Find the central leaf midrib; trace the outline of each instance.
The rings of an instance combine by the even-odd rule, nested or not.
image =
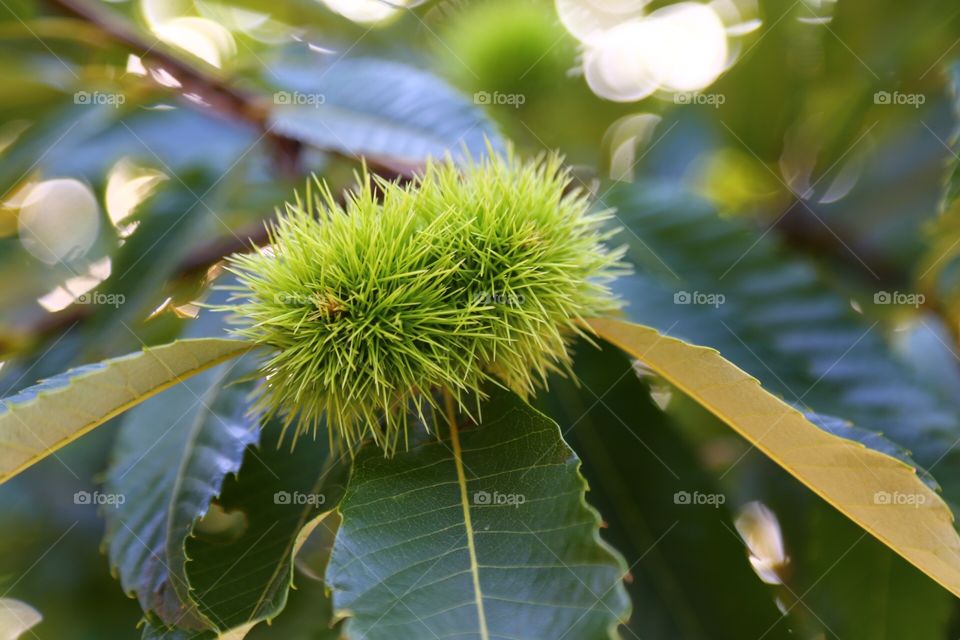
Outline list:
[[[456,469],[465,529],[467,540],[467,546],[470,562],[470,571],[472,578],[479,625],[479,629],[481,640],[489,640],[489,635],[484,608],[482,591],[479,578],[479,564],[477,558],[472,521],[468,499],[468,492],[457,425],[454,420],[450,422],[451,441],[453,448],[453,456]]]

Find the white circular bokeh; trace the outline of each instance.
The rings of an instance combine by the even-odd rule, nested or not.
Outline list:
[[[654,45],[654,25],[647,20],[634,20],[617,25],[606,32],[602,45],[588,48],[584,53],[584,75],[591,90],[599,96],[613,101],[626,102],[638,101],[652,94],[658,89],[657,70],[650,63],[657,53],[650,48]]]
[[[598,96],[615,101],[628,102],[640,100],[660,90],[675,93],[700,91],[714,82],[732,63],[733,54],[728,39],[730,27],[739,29],[748,0],[720,0],[710,4],[688,1],[677,2],[644,15],[645,0],[556,0],[558,13],[565,27],[584,44],[583,67],[587,83]]]
[[[382,21],[392,16],[402,7],[410,3],[405,0],[390,0],[389,2],[381,0],[321,0],[328,8],[354,22],[363,23],[374,23]]]
[[[53,179],[31,185],[20,200],[18,219],[19,238],[24,248],[39,260],[51,265],[76,259],[87,253],[97,239],[100,223],[100,211],[95,195],[89,186],[75,179]]]
[[[555,0],[556,8],[561,22],[572,35],[585,44],[601,40],[610,29],[628,20],[642,16],[648,0]]]
[[[726,28],[716,11],[710,6],[694,2],[682,2],[654,11],[647,20],[653,24],[652,34],[655,40],[652,46],[645,47],[645,52],[657,51],[649,61],[655,70],[661,86],[667,90],[680,92],[701,90],[712,84],[727,67],[728,50]]]

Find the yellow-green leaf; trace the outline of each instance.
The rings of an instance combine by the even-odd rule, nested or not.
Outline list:
[[[953,515],[941,498],[918,478],[913,467],[899,460],[818,428],[797,410],[763,389],[758,381],[723,358],[717,351],[665,336],[651,328],[610,319],[594,319],[586,322],[598,335],[627,352],[719,418],[810,489],[951,592],[960,597],[960,539],[953,525]]]
[[[204,338],[179,341],[73,369],[26,389],[11,397],[0,400],[0,484],[18,473],[127,409],[188,377],[249,350],[251,344],[237,340]]]

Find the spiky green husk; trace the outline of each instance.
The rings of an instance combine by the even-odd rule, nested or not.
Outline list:
[[[589,213],[587,195],[574,188],[556,155],[524,163],[513,157],[486,159],[460,167],[447,162],[430,162],[421,179],[403,186],[362,175],[359,188],[340,206],[325,185],[316,180],[270,227],[270,250],[230,257],[229,268],[239,277],[230,308],[239,324],[234,333],[277,350],[261,367],[265,382],[258,402],[265,411],[297,420],[297,433],[314,429],[322,417],[336,427],[345,446],[352,447],[368,434],[389,453],[405,441],[409,417],[419,415],[429,425],[437,391],[449,392],[459,403],[481,396],[481,387],[491,379],[527,397],[556,369],[569,369],[568,341],[581,331],[576,320],[611,312],[620,306],[605,284],[622,269],[622,250],[604,247],[610,233],[601,230],[606,214]]]

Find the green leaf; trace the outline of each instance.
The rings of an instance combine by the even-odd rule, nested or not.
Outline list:
[[[281,615],[266,625],[260,625],[253,629],[248,637],[252,640],[342,640],[341,626],[333,622],[333,610],[330,595],[322,579],[323,571],[318,565],[325,567],[330,556],[339,521],[334,511],[323,519],[305,543],[297,558],[297,571],[295,575],[295,588],[290,591],[288,601]],[[321,569],[319,574],[314,573],[314,569]],[[322,548],[310,548],[315,545]]]
[[[775,231],[759,234],[742,221],[721,217],[705,202],[667,185],[634,185],[615,188],[604,203],[618,208],[618,216],[633,232],[622,236],[630,245],[627,259],[639,268],[636,275],[620,280],[621,291],[630,301],[629,318],[697,344],[718,348],[727,358],[762,381],[765,387],[804,410],[851,421],[856,428],[843,433],[873,447],[881,444],[874,434],[881,433],[891,442],[907,449],[919,465],[929,468],[952,503],[960,503],[960,451],[954,444],[960,435],[956,419],[960,404],[922,383],[913,369],[896,357],[881,335],[881,329],[851,309],[849,300],[807,260],[793,255],[776,244]],[[880,450],[892,451],[889,441]],[[697,293],[699,304],[691,299]]]
[[[339,626],[333,623],[332,603],[323,582],[298,572],[295,576],[296,587],[289,591],[288,600],[279,616],[271,619],[268,625],[254,622],[222,634],[210,630],[196,631],[165,627],[154,620],[148,621],[141,640],[239,640],[244,637],[253,640],[342,640]],[[318,533],[330,538],[330,545],[325,550],[328,559],[334,531],[323,530],[334,515],[331,511],[318,525],[310,540]],[[297,561],[298,567],[304,551],[300,551]]]
[[[161,391],[193,375],[249,350],[251,345],[243,341],[213,338],[179,341],[74,369],[37,384],[1,401],[3,409],[0,413],[0,482],[3,482],[108,420]]]
[[[765,388],[806,411],[808,418],[823,429],[900,458],[906,445],[936,475],[951,506],[960,502],[960,485],[955,448],[957,403],[919,379],[912,368],[898,359],[881,335],[881,328],[851,309],[848,295],[809,260],[777,244],[778,225],[767,232],[755,230],[741,219],[721,216],[703,201],[662,183],[616,187],[607,199],[631,232],[620,236],[630,244],[629,260],[639,267],[635,275],[620,280],[631,319],[692,342],[719,349],[723,356],[759,379]],[[870,638],[869,633],[853,634],[852,629],[869,629],[881,619],[892,628],[903,628],[918,616],[915,610],[904,607],[891,610],[887,603],[905,593],[925,596],[923,614],[930,627],[953,598],[878,540],[837,535],[831,527],[810,528],[833,509],[755,452],[719,470],[733,492],[762,500],[779,515],[790,549],[793,589],[798,595],[810,591],[803,599],[817,614],[805,615],[829,637],[831,628],[841,637]],[[723,305],[675,304],[674,296],[681,291],[724,295]],[[858,606],[835,606],[850,593],[846,585],[859,579]],[[927,320],[917,330],[939,347]],[[676,396],[669,405],[672,412],[691,403]],[[791,611],[793,618],[810,613],[802,603]],[[710,425],[710,434],[727,428],[718,422]],[[923,636],[917,627],[917,638],[938,638],[934,631]],[[812,410],[831,413],[843,419],[812,414]],[[944,357],[955,364],[952,354],[945,350]],[[877,432],[885,432],[895,443],[882,438]],[[850,522],[847,529],[863,530]]]
[[[347,491],[339,509],[343,518],[327,573],[336,615],[345,619],[348,638],[380,639],[450,637],[479,638],[574,638],[581,640],[614,638],[618,624],[626,622],[630,606],[622,583],[627,566],[598,536],[599,516],[584,501],[586,485],[578,470],[580,462],[561,438],[557,425],[514,395],[498,390],[482,410],[482,424],[461,433],[455,428],[447,439],[427,441],[388,460],[376,447],[364,447],[356,458]]]
[[[108,554],[125,590],[135,594],[148,618],[143,637],[240,638],[261,620],[272,618],[283,609],[292,580],[293,559],[298,547],[326,512],[327,497],[333,505],[342,491],[337,483],[339,470],[327,456],[326,440],[301,439],[294,451],[277,447],[281,424],[270,421],[261,437],[268,445],[257,449],[261,434],[256,417],[249,414],[250,373],[255,366],[250,355],[239,361],[210,370],[149,400],[126,417],[105,488],[107,495],[120,495],[124,498],[115,509],[106,509]],[[289,501],[277,500],[279,494],[292,497]],[[323,498],[299,501],[304,496]]]
[[[210,630],[189,630],[181,628],[172,627],[168,627],[153,619],[149,619],[145,622],[141,636],[141,640],[218,640],[218,634]]]
[[[790,620],[775,607],[772,590],[761,582],[748,563],[744,545],[735,531],[729,508],[735,506],[733,493],[724,493],[706,473],[675,422],[654,404],[649,389],[636,375],[631,362],[617,348],[604,344],[601,350],[582,341],[575,348],[574,372],[578,382],[558,377],[550,380],[549,392],[539,395],[537,405],[558,422],[565,437],[583,462],[583,472],[591,488],[590,502],[604,514],[605,536],[626,558],[633,579],[626,586],[636,609],[628,625],[633,634],[625,637],[733,640],[762,637],[767,640],[788,638]],[[677,504],[676,495],[720,496],[710,504]],[[717,597],[724,593],[736,593],[736,607],[730,599]]]
[[[328,67],[294,74],[280,66],[279,72],[287,90],[276,93],[270,119],[274,130],[312,145],[350,155],[360,155],[414,164],[419,164],[428,157],[442,158],[447,152],[458,158],[465,151],[474,156],[486,154],[487,139],[498,149],[501,144],[499,134],[479,109],[441,80],[426,72],[401,64],[382,60],[358,58],[340,59]]]
[[[243,525],[237,528],[223,526],[203,520],[187,543],[187,575],[193,600],[205,617],[214,621],[221,632],[249,626],[259,621],[272,619],[284,609],[293,579],[294,557],[311,532],[320,525],[342,494],[344,467],[341,459],[330,458],[325,433],[315,439],[301,437],[294,448],[280,446],[281,420],[267,423],[262,433],[260,448],[249,447],[238,475],[228,478],[216,503],[218,512]],[[317,603],[317,612],[323,609],[322,603]]]
[[[125,591],[136,595],[144,611],[171,625],[199,629],[215,626],[201,615],[190,601],[186,569],[186,541],[193,531],[195,522],[208,511],[211,500],[219,494],[226,475],[239,471],[246,447],[259,439],[257,419],[248,415],[246,399],[251,384],[235,384],[238,377],[251,371],[250,355],[231,363],[219,366],[171,388],[138,406],[124,418],[105,485],[106,494],[124,496],[116,508],[104,510],[109,560]]]
[[[817,494],[955,595],[960,595],[960,538],[953,526],[953,515],[939,496],[918,478],[913,468],[899,460],[830,434],[810,422],[797,410],[764,390],[756,380],[720,356],[715,350],[694,346],[659,333],[654,329],[610,319],[596,319],[587,322],[601,337],[624,350],[720,419]]]

